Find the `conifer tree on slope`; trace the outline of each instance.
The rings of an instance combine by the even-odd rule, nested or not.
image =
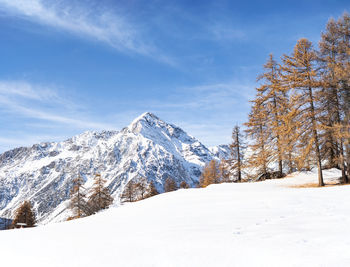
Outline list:
[[[83,186],[84,182],[83,178],[80,176],[73,180],[73,186],[71,190],[70,207],[72,211],[73,215],[72,217],[68,218],[68,220],[73,219],[84,217],[91,214],[90,213],[86,199],[85,189]]]
[[[146,198],[154,196],[159,194],[159,193],[156,188],[153,181],[151,181],[149,185],[149,190],[147,194],[146,193]]]
[[[318,74],[316,70],[317,56],[312,47],[312,43],[306,39],[303,38],[298,41],[291,56],[284,55],[282,59],[283,61],[283,77],[290,85],[297,100],[297,108],[298,112],[297,116],[301,126],[298,130],[302,138],[308,142],[307,146],[302,150],[303,154],[308,154],[314,150],[318,169],[318,177],[319,187],[324,185],[323,179],[319,135],[318,131],[319,127],[317,115],[316,105],[318,101],[317,91],[319,87]]]
[[[237,170],[237,166],[236,162],[232,159],[232,154],[230,159],[221,159],[219,165],[219,173],[221,178],[220,181],[221,182],[226,183],[224,182],[229,182],[238,181],[238,177]],[[242,164],[243,161],[241,161],[241,171],[242,171],[244,167]],[[232,180],[232,174],[233,173],[234,173],[234,177],[233,178],[236,178],[237,180]]]
[[[133,202],[137,200],[136,195],[136,183],[133,179],[129,181],[124,188],[124,190],[121,196],[121,201],[122,203],[127,202]]]
[[[247,136],[249,139],[249,144],[248,146],[251,152],[247,160],[247,167],[257,170],[258,175],[261,177],[268,177],[268,166],[271,161],[271,152],[268,146],[269,140],[271,135],[271,131],[268,127],[267,119],[268,115],[268,110],[266,109],[266,105],[262,104],[261,100],[261,96],[258,94],[256,98],[252,103],[251,111],[248,116],[248,122],[244,123],[247,128],[245,131]]]
[[[106,180],[102,178],[101,174],[96,174],[95,176],[94,183],[90,191],[90,194],[88,202],[91,211],[94,213],[107,208],[113,203],[113,198],[108,188],[104,186],[106,182]]]
[[[164,191],[167,192],[169,192],[174,191],[178,189],[176,183],[174,179],[170,177],[168,177],[165,181],[164,187]]]
[[[338,114],[337,109],[339,108],[337,87],[337,83],[335,75],[336,57],[338,41],[337,35],[338,31],[336,22],[332,19],[330,19],[326,27],[326,31],[321,34],[321,40],[319,43],[319,59],[322,89],[320,92],[320,102],[323,111],[320,117],[324,130],[320,135],[320,141],[321,153],[326,160],[327,158],[327,164],[329,168],[337,167],[339,166],[337,158],[339,158],[338,144],[333,131],[333,126],[337,121]]]
[[[342,180],[344,183],[348,182],[345,172],[344,151],[344,137],[337,135],[337,129],[339,124],[340,126],[342,119],[341,102],[341,95],[338,76],[336,75],[337,71],[337,61],[339,57],[340,33],[339,24],[334,19],[330,19],[326,27],[326,31],[322,33],[319,45],[320,50],[319,55],[319,59],[321,70],[321,76],[322,86],[321,97],[324,113],[323,117],[325,126],[325,132],[323,144],[324,149],[322,151],[327,159],[328,157],[329,167],[335,167],[340,166],[342,173]]]
[[[221,177],[219,167],[220,167],[218,162],[215,160],[211,160],[203,169],[202,173],[200,177],[199,186],[201,187],[205,187],[211,184],[221,183]]]
[[[264,66],[265,72],[257,78],[259,81],[263,81],[263,83],[260,87],[256,89],[258,93],[260,100],[260,104],[265,105],[268,111],[266,119],[268,123],[268,128],[271,133],[269,141],[271,142],[270,146],[275,148],[271,150],[272,161],[278,161],[278,167],[279,177],[283,177],[283,162],[284,158],[283,153],[283,145],[282,141],[284,140],[283,136],[284,132],[280,130],[282,130],[282,113],[288,98],[284,91],[285,87],[283,87],[282,82],[280,75],[280,69],[278,64],[273,58],[271,53],[267,62]]]
[[[135,185],[135,189],[138,195],[139,195],[139,199],[137,200],[141,200],[145,198],[146,198],[147,188],[147,179],[143,177],[139,178]]]
[[[234,171],[234,176],[236,177],[238,182],[241,182],[242,178],[242,174],[244,157],[244,152],[245,148],[243,140],[242,141],[243,136],[241,133],[240,128],[239,126],[235,126],[232,133],[232,143],[230,144],[231,156],[230,172]]]
[[[142,177],[138,179],[137,180],[133,179],[128,182],[124,188],[124,190],[121,196],[121,202],[132,202],[142,200],[146,198],[154,196],[158,194],[159,194],[155,186],[153,180],[149,183],[145,177]]]
[[[336,74],[340,82],[341,100],[342,111],[344,115],[344,118],[340,128],[341,128],[340,135],[344,137],[344,144],[346,148],[346,158],[347,172],[348,180],[350,180],[350,17],[348,13],[346,13],[338,20],[340,39],[338,57],[337,61],[337,65]]]
[[[13,220],[11,228],[19,228],[23,227],[25,228],[30,227],[34,227],[36,222],[35,214],[33,210],[32,211],[32,206],[30,202],[29,201],[25,201],[16,211],[14,220]],[[20,226],[18,224],[25,224]]]
[[[287,98],[290,100],[284,103],[283,110],[281,117],[281,124],[280,128],[283,133],[281,136],[282,137],[283,151],[284,156],[287,163],[288,169],[288,173],[293,173],[296,169],[300,170],[304,168],[305,162],[305,158],[299,158],[298,154],[298,147],[300,144],[300,137],[297,130],[301,127],[300,123],[297,118],[298,110],[297,111],[296,106],[297,99],[292,96]],[[287,95],[289,88],[287,83],[285,86],[286,87],[285,92]]]
[[[184,181],[183,180],[180,184],[180,188],[183,189],[188,189],[189,187],[189,185]]]

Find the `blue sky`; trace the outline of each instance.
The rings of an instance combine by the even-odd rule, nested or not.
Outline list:
[[[209,146],[230,142],[231,131],[234,125],[245,121],[249,110],[249,100],[254,96],[255,80],[270,52],[279,57],[284,53],[290,53],[298,38],[305,37],[317,44],[321,32],[330,17],[338,17],[345,11],[350,11],[350,2],[333,0],[323,1],[215,1],[101,0],[0,0],[0,151],[44,141],[60,141],[87,130],[119,129],[127,125],[136,117],[146,111],[153,112],[165,121],[174,123]]]

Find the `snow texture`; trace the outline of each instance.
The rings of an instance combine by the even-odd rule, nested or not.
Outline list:
[[[197,140],[178,127],[164,122],[151,113],[144,113],[133,121],[130,125],[120,131],[86,132],[62,142],[43,143],[27,147],[16,148],[0,155],[0,217],[12,218],[15,210],[24,200],[30,200],[33,204],[40,224],[64,220],[71,215],[67,206],[73,179],[80,175],[85,181],[84,187],[90,189],[95,174],[99,173],[107,180],[107,184],[115,199],[115,205],[119,204],[121,194],[128,181],[144,177],[154,182],[159,192],[163,192],[163,184],[168,177],[172,177],[179,185],[184,180],[191,186],[195,186],[198,182],[202,167],[209,161],[218,157]]]
[[[307,266],[350,266],[350,185],[319,188],[294,188],[290,186],[308,183],[317,183],[317,172],[295,174],[283,179],[251,183],[241,183],[212,185],[204,189],[187,189],[163,194],[141,201],[109,209],[93,216],[68,222],[51,224],[35,228],[0,231],[1,266],[34,266],[38,267],[57,266],[93,267],[98,266],[152,266],[156,267],[209,266],[266,266],[270,267]],[[339,170],[324,171],[326,184],[340,176]]]

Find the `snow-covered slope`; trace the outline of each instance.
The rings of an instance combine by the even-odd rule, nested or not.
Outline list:
[[[77,267],[114,266],[152,266],[157,267],[172,266],[176,267],[191,266],[218,266],[222,267],[249,266],[287,267],[292,266],[304,267],[323,266],[350,266],[350,185],[321,188],[291,188],[292,184],[317,183],[317,172],[295,174],[289,178],[252,183],[212,185],[204,189],[188,189],[159,195],[146,200],[110,209],[93,216],[73,221],[48,225],[36,228],[0,231],[0,239],[1,263],[5,266],[73,266]],[[339,170],[324,171],[326,183],[340,176]]]
[[[174,178],[178,184],[184,180],[191,186],[197,185],[202,166],[216,156],[196,139],[175,126],[164,122],[151,113],[144,113],[121,131],[87,132],[62,142],[54,143],[43,143],[24,148],[19,148],[3,153],[0,157],[0,217],[11,217],[14,210],[23,200],[31,200],[37,213],[38,218],[41,223],[64,220],[69,214],[66,208],[70,190],[73,179],[79,175],[86,179],[85,187],[90,188],[94,174],[99,173],[107,180],[117,204],[124,187],[129,180],[144,177],[149,181],[153,180],[159,192],[163,192],[163,183],[169,177]]]
[[[229,145],[220,145],[218,146],[210,147],[209,149],[213,154],[216,157],[222,159],[226,159],[230,157],[231,153],[231,151]]]

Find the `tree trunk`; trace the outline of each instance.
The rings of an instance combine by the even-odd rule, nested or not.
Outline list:
[[[241,163],[240,156],[241,158],[240,151],[240,146],[239,137],[239,133],[237,130],[236,134],[236,138],[237,150],[237,161],[238,177],[238,182],[241,182]]]
[[[290,150],[288,153],[288,169],[289,169],[288,173],[292,173],[293,171],[293,166],[292,157],[292,153]]]
[[[277,132],[276,136],[277,142],[278,156],[279,172],[279,176],[282,177],[283,173],[283,165],[282,154],[282,150],[280,140],[280,136]],[[277,110],[277,102],[275,94],[274,95],[273,100],[275,112],[274,113],[275,119],[279,127],[279,124],[278,119],[279,121]]]
[[[331,100],[327,100],[327,105],[326,105],[328,116],[327,120],[327,125],[328,129],[326,129],[325,143],[325,147],[324,152],[329,161],[328,164],[329,168],[335,168],[339,166],[337,161],[336,158],[338,155],[338,159],[340,157],[338,149],[334,149],[335,143],[333,136],[334,131],[333,130],[334,123],[333,116],[333,111],[329,102]]]
[[[342,182],[344,183],[348,183],[348,179],[350,178],[350,175],[348,178],[345,171],[344,151],[344,144],[343,139],[344,138],[340,137],[339,144],[339,154],[340,166],[342,173]],[[341,124],[340,108],[340,104],[338,96],[338,92],[336,88],[332,87],[334,98],[336,102],[336,117],[337,123]]]
[[[344,121],[346,129],[348,135],[350,135],[350,88],[347,86],[345,86],[343,94],[344,100],[344,105],[345,121]],[[347,172],[347,176],[348,182],[350,179],[350,138],[347,138],[346,153],[346,158]]]
[[[348,145],[347,143],[346,150],[346,156],[347,154],[346,162],[347,178],[347,182],[349,182],[350,178],[350,143]],[[350,142],[350,140],[348,141]]]
[[[266,175],[267,173],[267,166],[266,162],[265,145],[264,140],[265,139],[261,138],[261,147],[262,159],[263,174]],[[262,137],[263,131],[262,124],[260,124],[260,131]]]
[[[324,186],[323,175],[322,170],[321,155],[320,151],[319,144],[317,129],[315,113],[314,102],[313,98],[312,89],[313,88],[309,87],[309,100],[311,112],[311,116],[313,131],[312,129],[313,134],[314,142],[316,153],[317,162],[318,170],[318,176],[319,186]]]

